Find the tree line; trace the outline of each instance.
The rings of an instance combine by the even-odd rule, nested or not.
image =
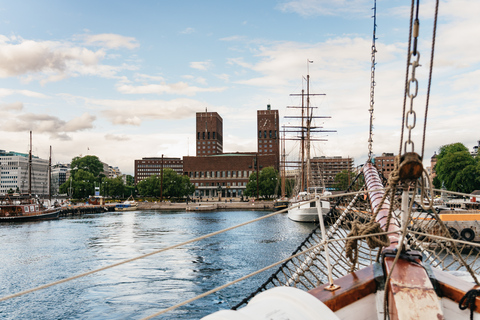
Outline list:
[[[60,186],[60,193],[67,194],[71,197],[77,199],[87,198],[98,191],[101,196],[119,198],[127,197],[131,195],[136,196],[152,197],[177,198],[186,197],[192,195],[195,191],[195,187],[188,176],[178,174],[170,168],[163,169],[163,177],[159,175],[153,175],[139,182],[135,186],[133,176],[129,175],[126,176],[126,182],[122,177],[110,178],[106,177],[103,171],[103,165],[97,156],[89,155],[82,157],[76,157],[72,159],[69,179]],[[280,196],[280,179],[279,172],[272,167],[265,167],[258,174],[258,184],[257,181],[257,172],[253,172],[250,176],[245,190],[244,195],[250,197],[256,197],[264,199],[272,199]],[[338,174],[336,178],[335,177],[337,190],[344,190],[353,178],[351,172],[346,171]],[[286,196],[291,197],[293,192],[295,183],[294,179],[286,179]]]

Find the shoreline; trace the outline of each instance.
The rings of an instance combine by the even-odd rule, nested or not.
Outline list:
[[[137,207],[134,209],[139,210],[174,210],[197,211],[211,211],[221,209],[232,209],[255,210],[273,210],[274,206],[273,201],[237,202],[207,201],[209,202],[182,203],[160,202],[155,203],[149,202],[139,202]]]

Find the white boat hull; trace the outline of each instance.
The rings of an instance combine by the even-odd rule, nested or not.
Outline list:
[[[318,210],[316,206],[316,202],[299,201],[301,202],[292,202],[288,211],[288,218],[294,221],[301,222],[315,222],[319,221]],[[327,201],[320,201],[321,211],[324,217],[329,211],[330,209],[330,203]]]

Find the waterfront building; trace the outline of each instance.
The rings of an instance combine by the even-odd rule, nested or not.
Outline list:
[[[269,104],[266,110],[257,110],[257,152],[243,152],[223,153],[223,119],[215,112],[200,112],[196,114],[196,144],[197,150],[196,157],[183,157],[183,174],[188,176],[195,187],[195,196],[208,197],[242,197],[251,174],[256,171],[257,165],[259,171],[267,167],[274,167],[278,172],[279,168],[279,121],[278,110],[272,110]]]
[[[387,179],[388,179],[390,174],[394,169],[394,163],[395,155],[392,153],[384,153],[380,156],[374,158],[374,162],[375,166],[379,172],[380,173]]]
[[[278,162],[278,157],[272,154],[266,155],[261,155],[254,153],[227,153],[222,154],[198,157],[188,156],[183,158],[184,175],[188,176],[195,187],[195,192],[194,196],[201,197],[243,197],[250,175],[256,171],[258,165],[258,171],[270,166],[274,167]]]
[[[271,110],[271,106],[267,104],[267,110],[257,110],[257,128],[258,132],[257,141],[257,150],[258,154],[263,155],[271,154],[279,156],[280,135],[279,128],[279,117],[278,110]]]
[[[29,189],[29,175],[28,171],[29,155],[27,154],[10,151],[0,150],[0,194],[5,194],[11,192],[28,193]],[[31,190],[32,194],[40,195],[44,195],[48,194],[48,172],[49,160],[41,159],[36,156],[32,156],[32,161]]]
[[[69,173],[70,165],[71,164],[56,164],[52,166],[51,171],[51,195],[55,195],[59,194],[59,189],[61,185],[67,181],[67,173]]]
[[[315,157],[310,160],[311,174],[313,183],[312,187],[323,187],[327,190],[334,190],[335,176],[342,171],[346,170],[353,172],[353,167],[354,159],[350,157],[345,157],[337,156],[329,157],[323,156],[321,157]]]
[[[196,112],[196,156],[206,156],[216,154],[223,154],[223,120],[217,112],[206,112]]]
[[[162,168],[169,168],[174,170],[178,174],[182,175],[184,170],[183,167],[183,160],[179,158],[167,157],[146,157],[139,160],[134,160],[134,174],[135,184],[153,175],[160,175]]]

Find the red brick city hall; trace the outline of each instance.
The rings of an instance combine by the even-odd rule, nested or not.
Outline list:
[[[208,197],[242,197],[244,193],[250,174],[256,171],[270,166],[279,171],[279,142],[280,138],[278,110],[272,110],[268,104],[267,110],[257,110],[257,133],[251,133],[257,135],[257,152],[236,153],[223,153],[223,120],[217,112],[197,112],[196,117],[196,156],[184,156],[182,160],[175,158],[147,157],[140,160],[135,160],[135,184],[151,175],[159,174],[162,168],[170,167],[179,173],[180,166],[183,166],[183,174],[189,176],[191,181],[195,186],[195,196]]]

